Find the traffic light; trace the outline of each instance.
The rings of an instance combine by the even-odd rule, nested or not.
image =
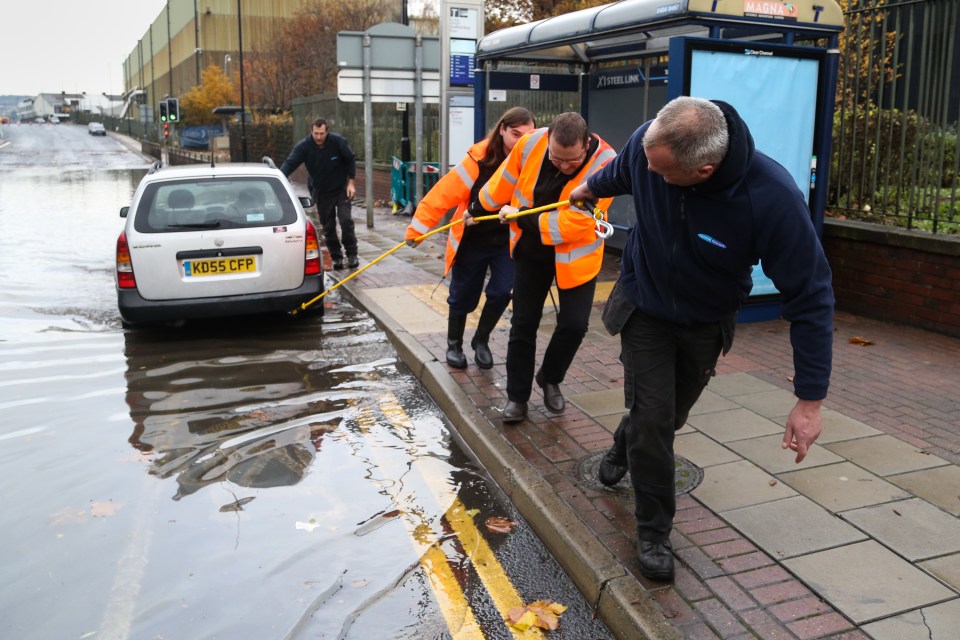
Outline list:
[[[169,132],[169,123],[165,122],[164,122],[163,126],[163,130],[164,138],[169,138],[170,133]]]
[[[168,98],[167,101],[168,118],[170,122],[179,122],[179,102],[178,98]]]
[[[168,103],[166,99],[160,101],[158,105],[159,119],[160,123],[167,123],[169,118]]]

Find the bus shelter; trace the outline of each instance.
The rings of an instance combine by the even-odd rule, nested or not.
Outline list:
[[[730,102],[749,124],[758,148],[786,167],[807,199],[815,227],[821,232],[826,196],[835,90],[838,70],[838,38],[843,29],[843,14],[836,0],[623,0],[489,33],[477,45],[475,81],[475,135],[479,140],[505,109],[517,105],[531,107],[541,120],[561,111],[580,111],[592,129],[618,150],[638,126],[651,118],[671,99],[684,94]],[[607,244],[622,249],[626,232],[636,215],[630,197],[616,197],[608,215],[617,231]],[[762,266],[754,271],[754,288],[750,302],[772,309],[779,294],[762,272]]]

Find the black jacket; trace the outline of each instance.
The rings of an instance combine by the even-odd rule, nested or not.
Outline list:
[[[752,287],[751,268],[761,260],[764,271],[782,294],[782,316],[790,322],[795,371],[794,387],[798,398],[813,400],[825,398],[831,373],[834,301],[831,272],[803,196],[787,170],[755,148],[748,127],[731,105],[717,101],[727,119],[729,135],[728,153],[708,181],[692,187],[669,185],[657,174],[649,171],[641,141],[650,123],[638,128],[617,157],[588,179],[588,186],[598,198],[632,193],[637,221],[630,233],[622,256],[620,282],[635,305],[650,317],[685,325],[722,321],[741,306]]]
[[[321,195],[333,193],[346,188],[348,180],[355,178],[356,164],[354,155],[344,137],[331,132],[327,136],[323,147],[318,147],[309,135],[297,143],[279,169],[288,178],[301,164],[305,164],[309,176],[308,189]]]

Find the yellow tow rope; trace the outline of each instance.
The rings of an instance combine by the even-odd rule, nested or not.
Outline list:
[[[408,241],[404,241],[384,253],[312,299],[300,304],[298,308],[291,311],[290,315],[296,315],[321,299],[330,292],[338,288],[406,245]],[[506,220],[532,214],[541,213],[569,205],[570,200],[564,200],[535,208],[516,212],[505,216]],[[461,223],[464,219],[460,218],[454,221],[430,231],[414,239],[418,243],[431,236],[449,229],[454,226]],[[499,213],[472,218],[477,222],[499,219]],[[598,208],[593,208],[593,217],[603,220],[603,211]]]

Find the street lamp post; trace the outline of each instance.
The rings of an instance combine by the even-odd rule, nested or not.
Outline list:
[[[241,139],[242,161],[246,162],[248,157],[247,152],[247,145],[245,121],[246,121],[245,106],[244,79],[244,68],[243,59],[242,36],[241,0],[237,0],[238,28],[238,38],[239,58],[240,72],[239,70],[241,106]]]

